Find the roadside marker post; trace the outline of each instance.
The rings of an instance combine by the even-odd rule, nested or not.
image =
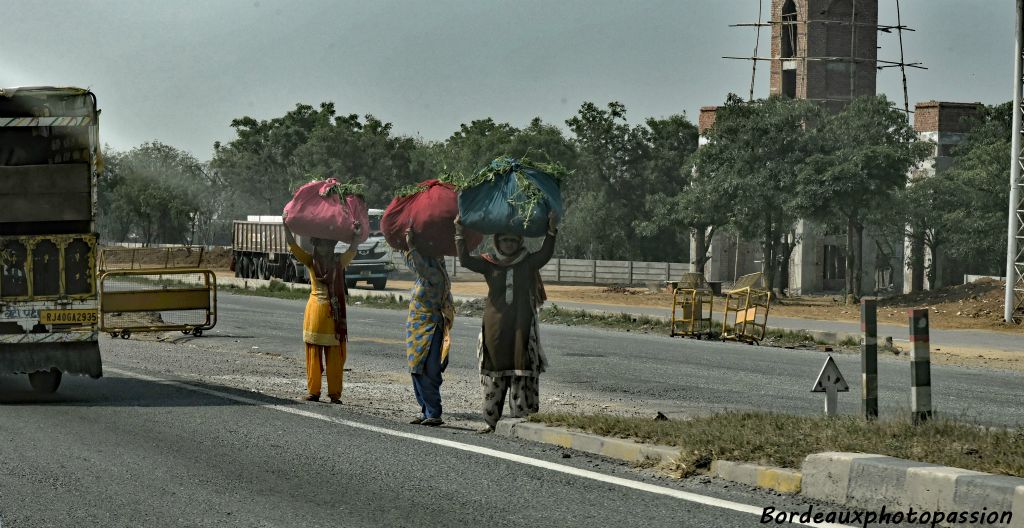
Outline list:
[[[862,381],[862,412],[866,420],[871,420],[878,417],[877,335],[877,300],[873,298],[863,298],[861,302],[861,328],[862,332],[861,355]]]
[[[811,392],[823,392],[826,394],[825,405],[825,412],[826,416],[835,416],[837,413],[837,392],[849,392],[849,387],[831,355],[828,356],[815,382]]]
[[[933,414],[931,392],[929,338],[929,319],[928,308],[923,309],[912,309],[909,313],[911,352],[911,406],[912,420],[915,425],[923,422],[931,418]]]

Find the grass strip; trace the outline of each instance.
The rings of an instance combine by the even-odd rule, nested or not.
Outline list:
[[[1024,431],[981,427],[973,424],[938,418],[916,427],[907,420],[881,420],[869,422],[854,416],[828,418],[786,415],[760,412],[727,412],[687,420],[656,421],[652,419],[599,415],[577,415],[557,413],[540,413],[529,416],[529,421],[579,429],[604,436],[630,438],[644,442],[679,447],[682,455],[672,470],[683,478],[708,468],[713,460],[719,459],[793,468],[798,468],[806,456],[813,453],[832,451],[872,453],[990,473],[1024,477]]]

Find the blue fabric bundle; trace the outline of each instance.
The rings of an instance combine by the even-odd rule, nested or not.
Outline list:
[[[523,164],[512,158],[497,158],[480,173],[493,175],[476,184],[463,189],[459,194],[458,203],[462,223],[466,228],[485,234],[511,233],[529,237],[540,237],[546,235],[549,211],[553,211],[561,219],[564,213],[564,207],[558,181],[552,176],[536,168]],[[529,213],[530,194],[539,192],[539,197]],[[527,213],[529,218],[523,218]]]

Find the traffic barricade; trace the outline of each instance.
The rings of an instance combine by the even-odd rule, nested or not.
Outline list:
[[[763,340],[766,334],[767,326],[767,320],[771,298],[771,292],[754,286],[763,279],[763,274],[759,272],[740,277],[731,289],[726,292],[722,332],[721,338],[725,340],[732,340],[755,344]]]
[[[712,328],[712,315],[714,294],[701,273],[684,273],[680,281],[668,281],[673,293],[673,301],[670,332],[670,336],[691,337],[699,338],[711,336]]]
[[[172,269],[117,270],[104,272],[99,278],[99,325],[101,331],[127,339],[135,332],[155,332],[178,331],[198,337],[216,325],[217,313],[216,276],[210,269]]]

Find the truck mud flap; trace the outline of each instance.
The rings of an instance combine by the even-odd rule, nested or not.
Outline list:
[[[67,374],[77,374],[99,379],[102,375],[102,366],[98,341],[79,341],[76,342],[26,343],[0,343],[0,371],[12,374],[22,374],[48,370],[55,368]]]

